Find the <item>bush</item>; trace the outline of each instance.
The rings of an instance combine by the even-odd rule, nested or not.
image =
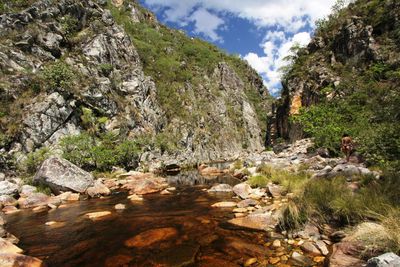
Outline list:
[[[56,90],[58,89],[67,90],[71,89],[74,79],[75,75],[72,69],[69,65],[62,61],[57,61],[59,62],[53,63],[45,67],[42,73],[42,75],[46,85],[49,89]]]
[[[51,156],[52,155],[50,151],[47,147],[43,147],[43,148],[35,150],[34,152],[30,152],[27,156],[27,157],[22,163],[19,168],[21,172],[22,171],[30,175],[35,174],[40,166],[43,162],[45,160]]]

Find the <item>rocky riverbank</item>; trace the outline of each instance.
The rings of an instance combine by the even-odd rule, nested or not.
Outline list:
[[[272,241],[265,242],[264,246],[268,252],[268,257],[249,258],[245,266],[262,266],[268,263],[277,266],[289,266],[293,264],[304,266],[326,264],[333,266],[361,266],[366,263],[359,258],[360,244],[354,241],[355,232],[338,230],[328,224],[322,224],[309,218],[303,228],[295,231],[284,231],[279,226],[283,212],[295,195],[282,184],[269,182],[264,186],[258,187],[251,184],[252,179],[260,175],[259,171],[266,166],[295,174],[301,172],[307,173],[309,179],[331,179],[336,176],[344,176],[348,187],[355,192],[359,187],[359,182],[355,178],[359,175],[369,175],[379,180],[379,172],[369,170],[354,158],[349,164],[338,158],[330,158],[321,151],[310,153],[312,142],[308,139],[303,139],[276,152],[269,151],[256,154],[246,155],[222,169],[204,164],[199,166],[198,171],[204,178],[211,181],[221,176],[233,176],[243,181],[233,186],[226,184],[215,184],[206,190],[211,194],[227,194],[226,201],[214,203],[211,207],[231,210],[233,217],[226,222],[234,228],[267,231]],[[94,179],[93,175],[84,171],[66,160],[55,157],[51,157],[44,162],[32,180],[41,187],[23,184],[21,179],[2,175],[3,179],[0,183],[0,202],[2,207],[1,226],[5,224],[4,216],[19,212],[23,209],[32,209],[32,212],[44,212],[65,207],[74,202],[89,198],[107,196],[116,191],[129,191],[128,199],[133,202],[143,202],[143,195],[157,193],[164,195],[173,194],[175,187],[169,187],[166,179],[155,174],[132,171],[117,170],[111,174],[112,178],[108,177]],[[24,266],[40,266],[40,260],[22,255],[22,250],[15,246],[19,239],[1,228],[1,253],[5,253],[3,261],[10,265],[17,262]],[[84,215],[93,221],[112,215],[112,211],[97,211]],[[39,191],[45,184],[51,191],[50,196]],[[115,210],[124,210],[127,205],[120,203],[115,205]],[[50,221],[45,225],[55,225],[62,222]],[[367,225],[360,225],[364,230]],[[177,164],[174,169],[180,169]]]

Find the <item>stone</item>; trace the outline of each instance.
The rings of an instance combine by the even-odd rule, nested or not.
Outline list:
[[[28,196],[33,193],[36,193],[37,192],[37,188],[33,186],[29,185],[23,185],[21,188],[20,193],[20,195],[27,196]]]
[[[0,253],[0,266],[5,267],[41,267],[45,266],[43,262],[40,259],[16,253]]]
[[[169,227],[165,227],[167,228],[161,228],[148,230],[137,235],[125,241],[125,246],[130,247],[148,247],[156,243],[167,240],[178,236],[178,232],[175,228]]]
[[[251,186],[246,183],[240,183],[242,184],[238,184],[233,187],[233,192],[238,196],[243,199],[244,199],[248,198],[249,194],[253,193],[252,192]]]
[[[18,194],[19,190],[19,186],[16,184],[10,182],[6,180],[4,181],[0,181],[0,195],[6,195],[15,196]]]
[[[4,206],[16,206],[18,204],[17,200],[13,197],[9,195],[1,195],[0,198],[0,207],[1,205]]]
[[[313,259],[314,262],[319,263],[320,263],[324,262],[325,258],[324,256],[315,256]]]
[[[132,201],[143,201],[143,197],[139,196],[135,194],[128,196],[127,198],[131,200]]]
[[[0,172],[0,181],[4,181],[6,177],[4,173]]]
[[[237,203],[237,207],[240,208],[246,208],[250,206],[255,206],[260,203],[259,202],[253,199],[245,199]]]
[[[234,213],[235,218],[241,218],[246,216],[246,213]]]
[[[102,211],[98,212],[94,212],[85,214],[88,218],[94,220],[92,219],[96,219],[99,218],[104,217],[112,214],[111,213],[110,211]]]
[[[120,254],[122,255],[118,255],[112,256],[106,259],[104,266],[106,267],[125,266],[129,266],[129,264],[134,258],[134,257],[130,255],[126,255]]]
[[[36,174],[34,178],[34,182],[44,184],[50,187],[53,193],[59,194],[63,191],[72,191],[80,193],[84,193],[88,188],[94,184],[93,177],[91,174],[85,171],[68,161],[64,159],[53,156],[44,161]]]
[[[236,226],[241,227],[258,230],[264,230],[268,229],[275,228],[278,222],[273,216],[267,213],[262,214],[258,214],[252,213],[254,214],[249,214],[248,216],[240,218],[234,218],[228,221],[228,223],[229,223]]]
[[[389,252],[376,257],[372,258],[367,261],[367,266],[365,267],[396,267],[400,266],[400,257],[397,255],[391,252]]]
[[[55,221],[48,221],[50,222],[46,222],[45,225],[49,226],[57,224],[57,222]]]
[[[28,208],[32,208],[40,206],[47,206],[47,205],[49,201],[50,197],[45,194],[41,193],[32,193],[26,197],[22,197],[18,199],[18,201],[19,207],[24,209]]]
[[[252,265],[257,262],[257,258],[249,258],[244,264],[245,267],[248,267]]]
[[[294,251],[291,256],[291,260],[295,263],[300,265],[301,266],[311,266],[313,265],[311,260],[307,257],[295,251]]]
[[[166,189],[165,189],[159,193],[162,195],[170,195],[173,193],[171,192]]]
[[[247,209],[245,208],[237,208],[233,209],[233,212],[236,213],[243,213],[247,212]]]
[[[0,253],[22,253],[23,251],[23,250],[3,238],[0,238]]]
[[[346,237],[346,233],[343,231],[337,231],[330,234],[329,238],[334,242],[339,242],[344,238]]]
[[[217,184],[219,185],[215,185],[211,187],[208,191],[209,192],[231,192],[233,191],[232,186],[231,186],[228,184]]]
[[[270,257],[268,260],[270,264],[274,265],[278,263],[280,260],[280,258],[278,257]]]
[[[137,174],[129,176],[128,178],[128,182],[123,185],[122,188],[124,189],[128,189],[130,194],[135,194],[142,195],[160,192],[161,191],[168,187],[168,183],[167,183],[165,178],[161,177],[154,176],[153,174],[149,173],[137,173]]]
[[[66,198],[66,201],[78,201],[80,197],[80,194],[78,193],[73,193],[69,194]]]
[[[358,267],[364,266],[364,262],[360,259],[358,257],[363,249],[356,244],[357,243],[349,242],[341,242],[333,245],[332,252],[329,259],[330,265],[330,267],[343,267],[347,266]]]
[[[6,215],[15,213],[20,211],[19,209],[14,206],[7,206],[2,209],[2,210]]]
[[[277,239],[273,241],[272,246],[272,247],[276,248],[281,247],[281,241],[278,239]]]
[[[267,185],[268,192],[273,196],[271,197],[278,198],[282,196],[282,192],[283,190],[281,186],[274,184],[271,184]]]
[[[302,250],[310,254],[317,256],[317,255],[321,255],[321,253],[319,249],[311,242],[307,241],[308,242],[304,242],[301,246]]]
[[[126,209],[126,205],[119,203],[120,204],[117,204],[113,207],[117,210],[122,210]]]
[[[326,256],[327,255],[329,254],[329,251],[324,241],[320,240],[317,240],[315,243],[316,247],[321,251],[322,255]]]
[[[221,208],[229,208],[236,207],[237,203],[236,202],[222,201],[224,202],[219,202],[215,203],[212,205],[211,205],[212,207]]]
[[[44,205],[40,205],[42,206],[38,206],[32,209],[33,212],[40,212],[46,210],[47,210],[48,206],[47,208],[47,204],[46,206]]]
[[[203,176],[218,176],[224,173],[223,172],[223,171],[215,167],[209,167],[205,165],[201,165],[198,167],[199,173]]]
[[[111,192],[109,188],[103,184],[100,180],[96,180],[94,183],[94,185],[88,188],[86,192],[90,197],[95,198],[93,197],[107,196],[111,194]]]

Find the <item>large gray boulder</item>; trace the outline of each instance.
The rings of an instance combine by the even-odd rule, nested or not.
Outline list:
[[[14,196],[14,195],[18,194],[19,188],[19,186],[15,184],[8,181],[0,181],[0,195],[10,195]]]
[[[62,191],[72,191],[76,192],[83,193],[91,186],[95,183],[92,175],[68,161],[64,159],[56,157],[50,157],[49,159],[45,160],[36,174],[34,178],[34,182],[38,184],[42,184],[46,185],[50,187],[53,193],[58,194]]]
[[[386,253],[381,255],[380,256],[369,259],[367,263],[367,267],[395,267],[400,266],[400,257],[397,255],[391,252],[390,253]]]

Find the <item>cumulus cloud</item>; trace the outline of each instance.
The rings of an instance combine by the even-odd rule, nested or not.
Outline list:
[[[306,32],[301,32],[296,34],[289,38],[286,38],[285,35],[280,32],[269,32],[266,37],[263,44],[261,44],[265,55],[260,56],[251,52],[244,56],[244,58],[264,79],[264,83],[270,91],[271,93],[276,94],[280,89],[280,84],[281,76],[280,69],[289,63],[285,59],[290,53],[290,49],[296,44],[303,46],[307,45],[311,38],[310,33]]]
[[[198,33],[203,34],[207,37],[211,39],[213,41],[217,41],[221,42],[223,41],[221,37],[216,33],[217,29],[221,27],[224,23],[224,20],[204,9],[198,9],[190,16],[190,20],[194,22],[195,24],[195,32]]]
[[[174,22],[179,25],[184,26],[190,23],[194,23],[195,33],[203,35],[213,41],[219,42],[223,42],[220,31],[226,29],[224,19],[228,16],[234,16],[252,22],[259,31],[265,34],[265,38],[260,45],[265,54],[257,54],[251,51],[243,56],[255,70],[259,72],[264,79],[264,82],[272,93],[276,93],[280,88],[280,76],[279,69],[287,63],[284,59],[290,52],[290,48],[296,43],[302,45],[306,45],[310,39],[310,32],[316,20],[326,16],[331,12],[331,7],[337,0],[220,0],[143,0],[146,4],[155,8],[159,8],[163,9],[164,21]]]

